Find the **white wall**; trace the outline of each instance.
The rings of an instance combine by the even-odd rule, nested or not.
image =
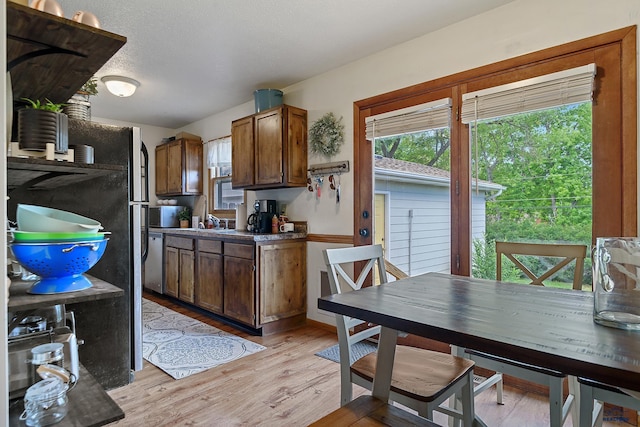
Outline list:
[[[353,105],[355,101],[495,62],[628,26],[640,24],[640,2],[636,0],[615,0],[607,2],[599,0],[520,0],[354,62],[345,66],[317,76],[284,89],[286,103],[308,110],[309,125],[329,111],[344,119],[346,141],[341,151],[333,160],[353,160]],[[308,220],[310,233],[351,235],[353,227],[353,172],[342,176],[342,202],[338,206],[333,198],[324,197],[318,200],[304,188],[279,191],[274,190],[257,192],[257,198],[273,198],[288,203],[287,213],[293,220]],[[204,141],[229,134],[231,121],[254,113],[252,101],[186,126],[183,130],[202,136]],[[317,310],[317,298],[319,294],[319,271],[323,268],[321,251],[329,245],[310,242],[308,246],[308,318],[333,324],[333,317]],[[309,164],[322,163],[327,159],[309,157]]]

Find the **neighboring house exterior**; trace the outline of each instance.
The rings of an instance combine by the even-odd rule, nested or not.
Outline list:
[[[450,272],[450,245],[451,240],[449,187],[450,176],[448,171],[412,162],[376,156],[374,165],[375,183],[375,229],[374,241],[385,246],[385,258],[408,274],[413,275],[429,272]],[[478,192],[472,191],[472,238],[482,237],[485,230],[485,201],[487,197],[496,195],[505,189],[502,185],[478,180]]]

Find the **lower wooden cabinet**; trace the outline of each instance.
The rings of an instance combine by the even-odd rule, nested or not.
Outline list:
[[[224,315],[233,319],[252,326],[256,326],[256,307],[255,264],[254,259],[255,245],[240,244],[234,243],[225,243],[224,248]]]
[[[183,301],[191,303],[195,302],[194,296],[195,286],[195,252],[191,250],[187,250],[181,249],[179,253],[180,255],[180,264],[179,289],[178,298]]]
[[[167,236],[165,246],[165,293],[169,295],[190,303],[194,303],[195,287],[195,262],[194,239],[174,236]]]
[[[165,289],[164,294],[177,298],[178,297],[179,281],[179,274],[180,264],[179,249],[165,245]]]
[[[165,239],[165,284],[166,294],[226,318],[258,330],[265,334],[286,329],[304,323],[306,316],[306,244],[305,240],[280,240],[265,242],[247,242],[221,238],[216,239],[198,238],[189,239],[168,235]]]
[[[306,311],[306,244],[298,242],[283,242],[276,244],[258,245],[260,271],[259,269],[260,296],[259,307],[260,305],[259,324],[265,324],[294,316]]]
[[[222,242],[219,240],[207,240],[199,239],[197,245],[198,249],[197,262],[197,276],[195,292],[195,304],[202,308],[218,314],[223,314],[223,269]]]

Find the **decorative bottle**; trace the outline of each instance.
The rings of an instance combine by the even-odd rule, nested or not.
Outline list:
[[[279,231],[278,219],[276,215],[275,214],[272,218],[271,226],[271,230],[273,234],[277,234]]]

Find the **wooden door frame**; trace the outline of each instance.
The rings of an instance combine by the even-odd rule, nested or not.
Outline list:
[[[594,169],[593,188],[593,240],[598,236],[637,236],[637,144],[637,93],[636,26],[631,26],[513,58],[354,102],[354,246],[371,244],[373,221],[372,209],[374,185],[372,157],[374,148],[365,138],[365,117],[448,97],[452,98],[451,154],[452,164],[451,182],[470,183],[469,170],[468,127],[455,120],[461,93],[531,77],[534,70],[540,75],[558,70],[558,66],[569,68],[567,64],[582,63],[587,57],[598,66],[593,110],[594,120],[593,142],[594,150]],[[470,223],[470,194],[468,185],[460,185],[456,194],[456,186],[451,185],[452,214],[451,273],[470,276],[471,266],[471,235],[469,227],[461,227]],[[601,87],[615,88],[604,97],[600,96]],[[360,235],[362,229],[368,229],[368,236]]]

